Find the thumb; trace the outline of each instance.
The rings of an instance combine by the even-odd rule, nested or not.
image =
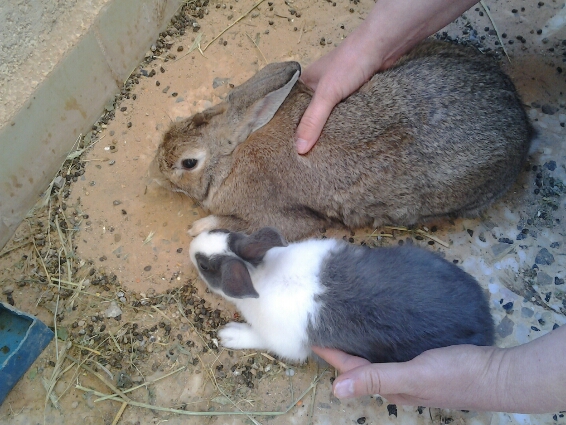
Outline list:
[[[335,381],[333,387],[334,395],[338,398],[351,398],[375,394],[386,395],[403,394],[407,392],[408,388],[407,383],[408,365],[405,363],[385,363],[381,364],[372,364],[365,366],[358,367],[340,375]]]
[[[334,107],[338,101],[325,98],[315,92],[309,105],[305,111],[301,120],[297,128],[295,138],[297,150],[300,154],[307,154],[317,141],[328,118]]]

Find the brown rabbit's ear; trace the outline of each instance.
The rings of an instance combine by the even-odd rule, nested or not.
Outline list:
[[[225,103],[221,103],[207,109],[202,112],[193,115],[192,120],[190,124],[191,127],[198,127],[205,124],[209,122],[212,117],[222,114],[226,111],[227,107]]]
[[[229,249],[241,258],[256,266],[261,263],[266,252],[273,247],[283,247],[288,245],[283,237],[275,228],[266,227],[261,229],[249,236],[246,236],[240,233],[232,233],[228,240]]]
[[[232,135],[231,140],[236,145],[244,141],[249,135],[269,122],[287,97],[300,76],[300,65],[295,62],[269,64],[249,80],[231,93],[228,102],[239,124]]]
[[[255,289],[245,263],[241,259],[234,257],[223,257],[221,268],[221,290],[227,295],[234,298],[257,298],[260,296]]]

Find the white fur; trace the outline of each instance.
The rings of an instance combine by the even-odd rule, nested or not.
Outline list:
[[[319,274],[322,260],[337,246],[337,241],[332,239],[310,240],[270,249],[266,254],[261,264],[257,268],[247,265],[254,286],[260,298],[235,299],[222,294],[226,298],[233,302],[246,320],[248,324],[230,323],[218,332],[221,342],[225,347],[235,349],[265,349],[285,359],[300,362],[305,361],[311,351],[308,344],[307,327],[310,320],[314,322],[317,318],[319,306],[314,297],[322,292],[323,288],[319,281]],[[191,259],[197,251],[207,255],[214,253],[227,253],[227,246],[220,246],[220,238],[216,234],[202,233],[193,243],[197,242],[198,246],[191,245]],[[206,252],[200,249],[206,244]]]
[[[188,234],[193,237],[198,235],[203,232],[208,231],[215,229],[219,227],[219,219],[214,215],[211,215],[195,221],[192,225],[191,229],[189,229]]]
[[[213,233],[204,233],[194,238],[189,249],[189,254],[192,262],[196,265],[196,261],[195,257],[196,253],[200,253],[208,257],[209,257],[215,254],[230,255],[234,255],[228,248],[227,237],[228,239],[228,233],[217,232]],[[210,218],[211,217],[215,218],[215,216],[209,216],[196,221],[193,225],[199,222]]]
[[[235,349],[268,349],[265,343],[261,338],[261,337],[250,325],[246,323],[230,322],[220,330],[218,334],[221,339],[222,345],[228,348]]]

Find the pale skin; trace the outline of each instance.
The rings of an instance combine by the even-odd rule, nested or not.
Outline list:
[[[511,348],[483,347],[463,345],[435,349],[424,352],[409,362],[373,364],[364,359],[333,349],[313,347],[314,352],[336,368],[341,374],[333,383],[333,394],[338,398],[350,398],[373,394],[378,394],[395,404],[478,411],[493,411],[531,414],[556,412],[566,410],[566,325],[526,344]]]
[[[408,51],[420,41],[434,33],[455,19],[477,2],[476,0],[378,0],[363,23],[357,28],[336,48],[307,67],[301,75],[301,80],[314,91],[314,95],[297,128],[295,137],[297,149],[300,154],[306,154],[314,145],[318,139],[325,123],[335,105],[358,89],[378,71],[386,69],[394,64],[397,59]]]

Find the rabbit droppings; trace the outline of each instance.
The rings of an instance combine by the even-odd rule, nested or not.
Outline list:
[[[250,349],[267,350],[285,359],[302,362],[311,354],[310,346],[332,347],[365,358],[372,362],[391,362],[408,361],[428,349],[459,344],[493,345],[494,328],[485,294],[475,279],[455,265],[426,250],[414,247],[375,248],[351,245],[336,239],[308,240],[287,245],[284,239],[274,228],[264,228],[249,236],[224,230],[203,231],[190,245],[190,257],[209,288],[235,304],[247,323],[230,322],[218,332],[222,345],[230,349]]]
[[[406,226],[444,216],[475,216],[506,192],[515,181],[527,156],[533,132],[514,85],[494,61],[475,49],[436,41],[428,41],[421,44],[386,71],[375,74],[371,80],[334,108],[315,147],[303,157],[295,149],[294,132],[312,96],[312,91],[299,81],[300,66],[297,62],[270,63],[249,80],[233,90],[225,101],[172,126],[165,134],[153,164],[157,181],[173,190],[187,194],[213,215],[200,220],[193,225],[192,235],[215,228],[252,232],[266,226],[277,226],[287,240],[298,240],[321,228],[341,225],[351,228],[389,224]]]

